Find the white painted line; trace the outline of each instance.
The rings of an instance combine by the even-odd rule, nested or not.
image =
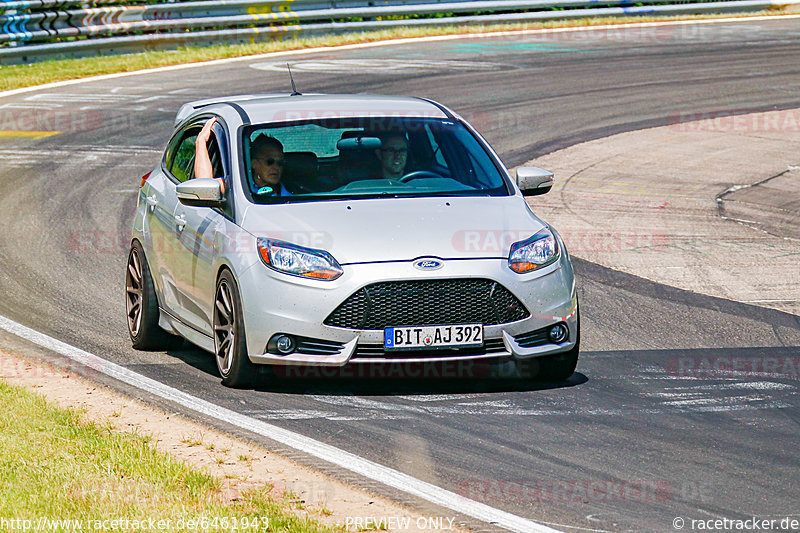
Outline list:
[[[62,81],[4,91],[0,92],[0,98],[28,92],[132,76],[219,65],[237,62],[266,59],[287,56],[306,55],[324,52],[337,52],[356,49],[440,41],[494,37],[570,33],[576,32],[601,31],[612,29],[639,28],[728,23],[794,19],[800,18],[800,14],[790,15],[768,15],[748,17],[732,17],[715,19],[609,24],[603,25],[488,32],[395,39],[365,43],[284,51],[176,65],[141,70],[137,71],[116,73]]]
[[[765,299],[767,300],[761,299],[763,300],[743,300],[743,303],[793,303],[799,301],[792,299]]]
[[[419,402],[432,402],[439,401],[462,400],[478,397],[478,394],[441,394],[437,395],[415,396],[405,396],[407,395],[398,396],[395,398]]]
[[[487,71],[508,69],[507,65],[499,63],[442,59],[440,60],[362,59],[328,59],[324,60],[314,59],[292,62],[292,72],[343,73],[353,72],[357,69],[359,73],[370,72],[393,73],[407,71],[432,71],[441,72],[447,70],[478,70]],[[286,61],[272,61],[270,62],[257,62],[247,65],[252,69],[265,71],[286,72]]]
[[[65,102],[113,103],[128,99],[136,98],[138,95],[112,94],[82,94],[60,93],[44,93],[25,97],[26,101]]]
[[[519,533],[562,533],[557,530],[521,517],[469,499],[398,471],[376,463],[330,445],[216,405],[171,387],[41,333],[0,315],[0,328],[6,331],[66,357],[80,364],[132,386],[196,412],[230,424],[265,437],[388,486],[467,516]]]
[[[597,529],[593,529],[580,527],[566,526],[570,528],[581,531],[586,531],[594,533],[613,533],[609,530]],[[596,514],[590,514],[586,516],[587,521],[599,521],[605,519],[605,514],[597,516],[603,516],[603,518],[595,518]]]
[[[738,390],[742,389],[765,390],[796,390],[795,386],[788,384],[764,381],[757,382],[749,382],[725,384],[715,384],[696,387],[702,389],[715,390]]]
[[[64,106],[62,104],[50,103],[22,102],[17,102],[13,103],[7,103],[0,106],[0,108],[27,109],[40,109],[49,110],[62,107]]]

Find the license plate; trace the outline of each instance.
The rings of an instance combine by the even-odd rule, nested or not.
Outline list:
[[[483,324],[462,324],[459,325],[425,326],[415,327],[391,327],[385,328],[384,343],[384,350],[397,350],[427,348],[433,349],[438,348],[473,347],[483,345]]]

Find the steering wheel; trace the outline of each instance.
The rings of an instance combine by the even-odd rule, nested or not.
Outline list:
[[[442,178],[443,176],[435,172],[426,170],[418,170],[407,173],[398,180],[402,183],[406,183],[413,180],[417,179],[434,178]]]

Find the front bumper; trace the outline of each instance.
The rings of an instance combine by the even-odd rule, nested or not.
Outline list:
[[[520,275],[510,270],[504,259],[447,260],[439,271],[422,272],[414,268],[411,262],[379,263],[344,265],[344,275],[331,282],[303,279],[282,274],[257,264],[242,273],[239,280],[249,357],[253,363],[279,365],[341,366],[351,363],[394,363],[490,360],[508,358],[522,359],[543,356],[570,350],[575,346],[578,334],[577,301],[573,271],[565,254],[559,261],[537,272]],[[484,347],[463,350],[396,352],[383,352],[383,329],[358,330],[327,326],[323,322],[340,304],[365,285],[385,281],[478,278],[493,280],[502,285],[521,301],[530,313],[529,317],[514,322],[484,326]],[[280,332],[300,339],[313,348],[284,355],[269,352],[266,347],[271,337]],[[560,344],[549,342],[524,342],[533,334],[559,322],[566,322],[570,336]]]

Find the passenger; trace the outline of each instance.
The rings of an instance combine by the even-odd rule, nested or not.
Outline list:
[[[283,168],[285,163],[282,144],[276,139],[265,134],[260,134],[251,144],[250,149],[251,165],[253,181],[257,189],[256,193],[263,195],[273,194],[283,196],[292,195],[281,183]],[[213,178],[213,170],[207,146],[216,118],[211,118],[204,125],[196,140],[195,177],[200,178]],[[225,187],[223,178],[217,178],[221,184],[221,189],[224,195]]]
[[[406,174],[405,169],[407,161],[408,149],[408,142],[404,134],[399,133],[385,135],[381,137],[382,145],[380,149],[375,150],[375,154],[381,166],[381,177],[385,179],[399,179]]]

